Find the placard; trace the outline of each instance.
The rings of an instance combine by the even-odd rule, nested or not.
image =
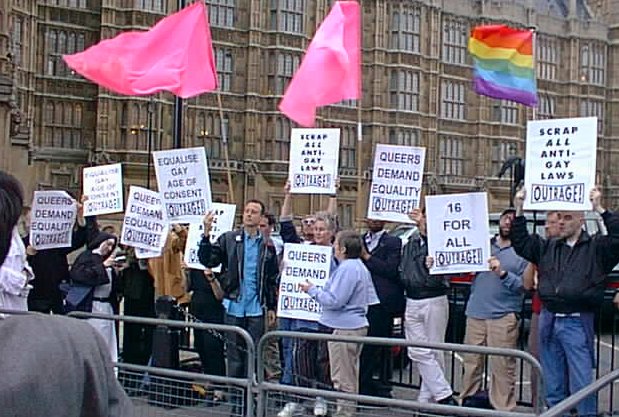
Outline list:
[[[31,220],[29,242],[35,249],[39,250],[68,247],[72,247],[72,234],[77,216],[77,203],[69,194],[63,191],[35,191],[31,212]]]
[[[340,129],[326,129],[310,128],[306,129],[295,128],[291,129],[291,137],[289,163],[289,178],[291,185],[290,192],[300,194],[336,194],[336,180],[338,176],[340,133]]]
[[[487,195],[484,191],[480,193],[474,193],[425,196],[426,212],[431,213],[427,218],[428,253],[434,260],[434,264],[429,274],[462,273],[488,271],[488,260],[491,256],[490,247],[490,236],[488,216]]]
[[[234,223],[236,209],[236,205],[220,203],[213,203],[212,206],[214,217],[211,229],[210,238],[212,244],[224,233],[232,230]],[[190,224],[184,255],[184,262],[190,268],[203,270],[207,269],[200,262],[198,256],[199,245],[201,241],[204,230],[203,222]],[[212,268],[212,272],[220,272],[221,267]]]
[[[282,262],[277,315],[281,317],[314,321],[318,321],[322,312],[322,306],[299,288],[299,284],[307,280],[319,288],[323,288],[329,276],[333,249],[329,246],[285,243],[284,248],[284,253]]]
[[[84,204],[84,216],[91,216],[115,213],[123,211],[123,191],[122,164],[117,164],[89,167],[83,168],[83,195],[87,196],[88,200]]]
[[[407,215],[415,208],[419,207],[421,195],[426,149],[422,147],[399,146],[395,145],[377,144],[374,157],[373,173],[368,206],[368,218],[372,219],[404,223],[413,223]]]
[[[589,192],[595,186],[597,150],[597,117],[554,119],[529,121],[527,125],[526,157],[525,162],[525,176],[526,198],[524,202],[524,210],[565,210],[584,211],[592,208],[589,198]]]
[[[203,147],[190,148],[153,152],[154,165],[160,194],[163,200],[166,213],[170,223],[188,223],[201,221],[205,214],[211,207],[211,192],[209,174],[205,151]]]
[[[168,220],[159,193],[137,186],[131,186],[129,192],[129,197],[122,226],[121,239],[122,244],[154,252],[161,251],[165,244],[169,228]]]
[[[146,259],[155,258],[161,256],[163,252],[163,249],[162,249],[155,251],[148,250],[139,248],[135,248],[135,252],[137,260],[138,259]]]

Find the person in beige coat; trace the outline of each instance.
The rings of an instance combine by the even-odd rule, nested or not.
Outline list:
[[[156,297],[167,295],[174,297],[179,304],[187,304],[190,300],[189,294],[186,291],[186,277],[182,267],[182,260],[188,233],[187,229],[180,225],[174,224],[169,233],[161,256],[149,259],[148,264],[148,270],[154,280]]]

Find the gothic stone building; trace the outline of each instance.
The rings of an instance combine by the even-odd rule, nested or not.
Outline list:
[[[492,212],[508,205],[509,178],[496,178],[501,164],[509,155],[524,155],[525,120],[534,117],[534,111],[516,104],[477,96],[471,89],[472,67],[466,48],[470,28],[481,23],[507,23],[517,27],[531,27],[537,29],[536,58],[540,101],[535,117],[542,118],[596,115],[599,119],[598,177],[612,206],[619,207],[619,124],[614,116],[619,112],[619,31],[619,0],[548,0],[363,0],[363,98],[362,102],[363,142],[356,141],[357,102],[345,102],[319,110],[317,126],[342,128],[340,159],[341,192],[338,200],[342,225],[351,226],[365,215],[374,145],[380,143],[426,146],[427,150],[425,182],[427,194],[488,190]],[[99,88],[68,70],[61,58],[124,31],[148,28],[163,16],[176,10],[177,0],[0,0],[0,168],[14,172],[25,184],[28,194],[37,189],[62,188],[75,191],[80,188],[81,166],[123,161],[126,185],[146,185],[149,140],[153,150],[173,148],[173,96],[161,93],[150,97],[124,97]],[[209,93],[184,101],[181,146],[204,146],[209,157],[214,200],[226,200],[227,186],[221,136],[228,136],[234,192],[238,204],[247,198],[262,198],[276,214],[281,204],[286,176],[291,122],[278,112],[277,105],[315,30],[328,11],[332,0],[207,0],[223,103],[223,122],[219,116],[216,93]],[[321,208],[327,201],[318,196],[297,196],[294,212],[301,214]],[[361,155],[361,171],[357,170],[357,155]]]

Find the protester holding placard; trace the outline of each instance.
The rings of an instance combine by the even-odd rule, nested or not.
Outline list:
[[[518,337],[518,315],[521,311],[524,294],[523,279],[528,263],[515,253],[510,237],[515,210],[511,208],[503,211],[500,217],[498,235],[491,239],[491,257],[488,262],[490,271],[477,273],[471,286],[470,295],[466,310],[466,328],[464,342],[465,344],[516,349]],[[491,355],[489,359],[491,377],[490,382],[489,399],[492,407],[499,410],[513,410],[516,406],[515,384],[516,380],[516,358]],[[481,390],[484,365],[484,357],[478,354],[464,354],[464,365],[463,385],[461,396],[464,405],[468,404],[468,398]],[[526,273],[532,273],[531,267]]]
[[[266,210],[264,204],[258,200],[249,200],[245,205],[243,213],[243,226],[241,230],[230,231],[221,235],[213,245],[209,237],[213,220],[212,212],[204,216],[204,234],[198,253],[199,260],[205,267],[210,268],[221,265],[221,274],[218,279],[224,292],[226,311],[224,318],[225,324],[241,327],[248,331],[256,344],[264,332],[265,326],[263,309],[267,309],[267,320],[272,323],[276,320],[278,274],[279,270],[275,248],[259,232],[259,223]],[[245,377],[247,373],[246,355],[240,347],[244,344],[240,335],[232,334],[228,336],[226,351],[228,358],[228,377]],[[239,396],[234,396],[233,400],[232,415],[245,415]]]
[[[182,268],[182,259],[185,248],[188,232],[186,228],[176,223],[169,231],[161,256],[155,257],[148,259],[148,270],[154,280],[156,297],[169,295],[175,298],[178,304],[183,304],[189,302],[189,298],[186,287],[186,278]]]
[[[538,292],[543,304],[539,319],[539,336],[541,362],[546,384],[546,404],[551,407],[592,383],[594,365],[594,315],[604,300],[605,282],[607,275],[619,261],[619,215],[604,209],[601,204],[602,194],[595,186],[589,193],[589,201],[594,211],[601,215],[607,230],[607,235],[598,234],[591,236],[583,229],[584,213],[580,211],[559,211],[559,237],[552,240],[529,234],[523,214],[523,209],[526,193],[523,189],[517,192],[514,198],[517,215],[510,235],[517,253],[538,266]],[[576,406],[579,416],[597,416],[596,395],[589,395]]]
[[[301,288],[322,305],[323,311],[319,323],[324,326],[333,330],[333,335],[352,336],[363,336],[367,334],[369,324],[366,317],[369,306],[379,302],[370,274],[360,258],[363,245],[360,237],[355,231],[344,231],[338,233],[335,239],[334,248],[335,257],[339,260],[339,264],[322,289],[317,287],[309,281],[300,284]],[[335,342],[328,342],[329,360],[331,377],[335,390],[353,394],[358,394],[359,368],[359,363],[362,345],[357,343]],[[354,402],[338,399],[336,412],[333,417],[352,417],[356,411]]]
[[[101,231],[89,244],[86,251],[79,255],[71,269],[71,288],[66,300],[73,300],[72,294],[80,294],[82,299],[74,303],[79,310],[112,315],[119,304],[118,291],[118,281],[117,276],[113,268],[114,260],[111,256],[117,244],[117,237]],[[113,321],[100,319],[88,319],[89,323],[99,332],[106,342],[112,361],[116,362],[118,358],[116,329]]]
[[[77,218],[73,229],[70,247],[37,250],[30,243],[30,234],[28,233],[23,239],[27,248],[28,262],[32,267],[35,277],[32,283],[33,287],[28,296],[28,309],[46,314],[52,313],[57,314],[63,314],[64,310],[63,303],[63,296],[60,286],[64,283],[68,283],[70,279],[69,268],[67,257],[72,253],[84,247],[97,233],[97,227],[96,218],[91,216],[84,217],[84,204],[87,199],[86,195],[82,197],[77,205]],[[25,222],[30,230],[30,212],[25,217]]]
[[[404,322],[405,338],[412,342],[423,342],[444,343],[445,336],[449,315],[449,304],[447,296],[448,288],[448,281],[444,275],[431,275],[429,269],[433,261],[428,254],[428,242],[426,230],[426,219],[425,210],[414,209],[408,217],[417,225],[419,233],[412,236],[403,249],[402,260],[400,266],[400,278],[405,288],[406,294],[406,306]],[[435,402],[453,405],[457,404],[453,397],[453,391],[444,374],[444,352],[410,346],[408,350],[408,356],[418,367],[422,382],[418,398],[418,402]]]
[[[28,283],[32,278],[33,274],[27,262],[25,248],[18,232],[17,225],[23,206],[23,191],[21,185],[16,178],[4,171],[0,171],[0,308],[27,311],[27,298],[30,287]]]

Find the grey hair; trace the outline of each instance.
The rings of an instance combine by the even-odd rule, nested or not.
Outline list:
[[[315,221],[316,222],[320,221],[324,222],[327,229],[328,230],[335,234],[337,231],[337,222],[335,216],[334,216],[330,213],[324,211],[322,212],[317,212],[314,217]]]

